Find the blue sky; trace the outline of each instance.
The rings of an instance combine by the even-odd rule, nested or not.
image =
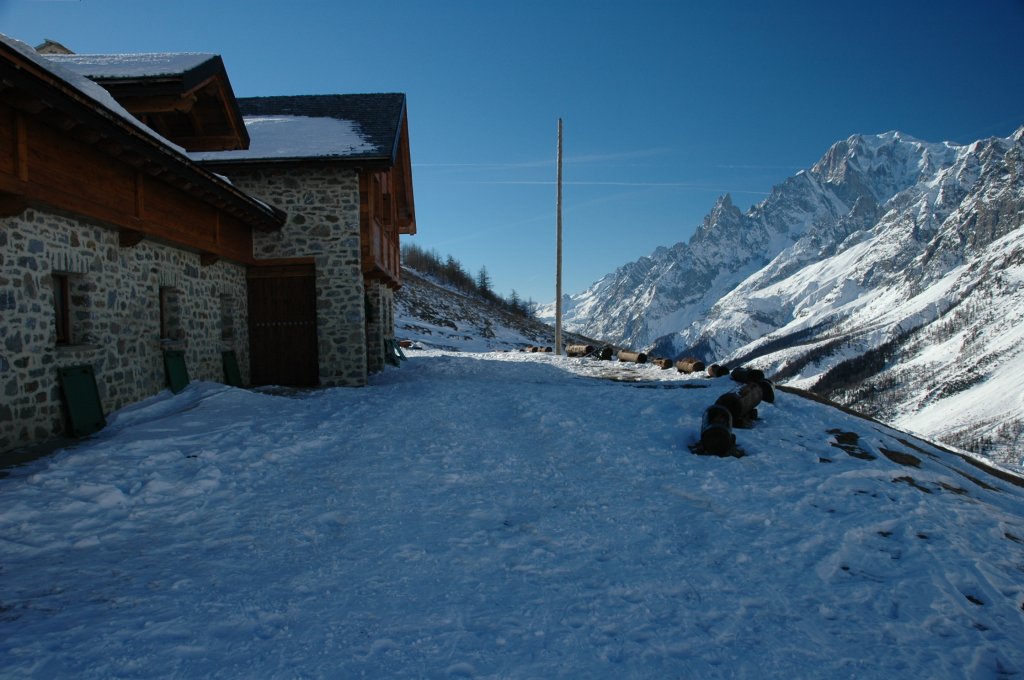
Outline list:
[[[80,53],[200,51],[222,54],[237,96],[401,91],[408,94],[419,245],[455,256],[473,273],[486,266],[498,292],[546,302],[554,298],[555,157],[557,118],[565,119],[564,290],[576,293],[620,265],[690,237],[719,195],[728,192],[743,209],[765,197],[773,185],[816,161],[832,143],[855,133],[879,133],[895,129],[928,141],[968,142],[993,135],[1006,136],[1024,123],[1024,0],[803,2],[717,2],[590,0],[392,0],[386,3],[338,0],[0,0],[0,31],[35,46],[49,37]]]

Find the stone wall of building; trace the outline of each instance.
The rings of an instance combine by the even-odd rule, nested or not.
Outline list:
[[[278,232],[254,234],[254,256],[261,259],[314,257],[316,271],[319,363],[321,384],[329,386],[365,386],[369,369],[366,351],[366,298],[361,269],[359,217],[359,180],[356,170],[325,167],[315,168],[236,169],[229,172],[232,182],[242,190],[283,210],[288,214],[287,224]]]
[[[393,290],[377,281],[369,281],[366,286],[367,315],[366,334],[367,362],[369,373],[384,371],[386,360],[385,356],[386,350],[385,340],[394,340],[394,294]]]
[[[62,399],[57,376],[58,366],[92,365],[105,413],[160,392],[166,385],[162,349],[184,349],[190,379],[223,381],[221,351],[235,350],[244,381],[249,378],[248,327],[245,268],[225,261],[202,267],[198,255],[144,240],[131,248],[119,248],[118,231],[31,209],[18,216],[0,219],[0,452],[64,432]],[[70,307],[70,336],[68,344],[57,344],[54,274],[67,277]],[[161,297],[165,300],[163,324],[161,318]],[[162,327],[169,338],[160,338]]]

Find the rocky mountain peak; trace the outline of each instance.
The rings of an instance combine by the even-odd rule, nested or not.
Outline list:
[[[758,362],[763,369],[799,387],[815,389],[876,415],[883,404],[892,418],[922,418],[919,431],[939,433],[962,446],[973,425],[964,393],[993,380],[998,368],[1020,358],[1019,371],[1024,373],[1024,358],[1014,323],[1024,327],[1024,132],[1024,130],[1021,126],[1011,137],[987,139],[970,145],[924,142],[900,132],[852,136],[833,145],[816,164],[779,184],[766,199],[742,214],[728,194],[718,199],[688,244],[678,244],[620,268],[578,296],[566,326],[576,331],[628,347],[665,354],[693,354],[708,362]],[[999,416],[986,415],[1002,429],[991,446],[1024,445],[1024,405],[997,399]],[[928,350],[947,341],[953,344],[942,350]]]

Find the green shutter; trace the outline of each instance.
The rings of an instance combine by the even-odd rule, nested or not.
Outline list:
[[[82,437],[96,432],[105,427],[106,422],[98,392],[93,368],[87,364],[81,366],[63,367],[58,369],[59,379],[66,403],[68,418],[68,435],[75,437]]]
[[[189,384],[190,380],[185,362],[184,353],[182,350],[165,350],[163,351],[167,383],[172,392],[176,394],[180,392]]]
[[[224,380],[226,385],[237,387],[242,387],[242,381],[236,355],[233,350],[227,350],[222,352],[222,362],[224,373]]]

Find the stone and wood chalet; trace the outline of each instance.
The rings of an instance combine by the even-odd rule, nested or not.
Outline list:
[[[382,369],[393,334],[393,292],[400,284],[398,235],[416,233],[405,99],[402,94],[236,99],[220,57],[207,54],[101,55],[42,55],[16,40],[0,36],[0,452],[56,436],[68,430],[69,415],[63,377],[75,368],[87,367],[95,380],[95,395],[104,414],[157,393],[168,385],[172,354],[192,379],[303,386],[365,384],[369,373]]]

